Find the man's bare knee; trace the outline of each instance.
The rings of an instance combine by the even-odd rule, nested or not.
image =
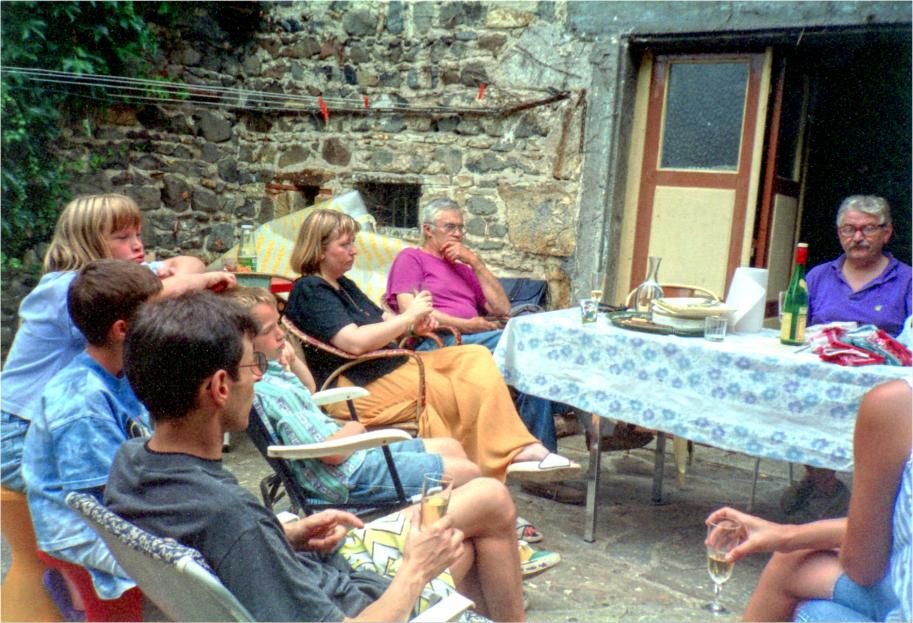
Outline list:
[[[507,487],[496,479],[485,477],[478,477],[466,485],[471,486],[489,515],[492,523],[502,523],[512,527],[515,523],[517,514],[513,500]]]
[[[442,456],[444,473],[453,477],[455,486],[462,486],[480,476],[481,472],[477,465],[468,459]]]

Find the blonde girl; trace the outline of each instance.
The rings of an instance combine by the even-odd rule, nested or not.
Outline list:
[[[4,486],[19,491],[25,490],[21,475],[21,456],[24,437],[30,421],[40,407],[41,390],[50,378],[86,347],[86,340],[72,322],[66,304],[68,288],[77,271],[93,260],[108,258],[144,263],[163,279],[163,296],[172,296],[190,289],[223,288],[234,284],[234,276],[223,272],[203,273],[204,264],[196,258],[183,256],[146,264],[143,242],[141,238],[142,216],[136,203],[127,196],[116,194],[79,196],[67,205],[58,219],[53,238],[44,260],[45,273],[33,291],[23,299],[19,311],[19,326],[1,375],[2,395],[0,402],[0,480]]]

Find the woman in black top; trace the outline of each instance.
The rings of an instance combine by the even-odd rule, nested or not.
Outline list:
[[[507,472],[533,479],[564,479],[581,468],[560,455],[551,454],[527,430],[516,411],[502,377],[489,351],[481,346],[468,345],[418,353],[424,363],[427,403],[418,425],[421,437],[453,437],[459,441],[470,458],[479,464],[483,475],[503,480]],[[291,258],[292,269],[304,275],[295,282],[286,309],[286,316],[304,332],[349,353],[358,354],[393,346],[399,337],[413,330],[433,329],[431,294],[421,291],[407,311],[398,315],[380,309],[344,274],[352,268],[356,254],[355,239],[360,225],[346,214],[326,209],[315,209],[302,224]],[[369,390],[372,395],[356,400],[360,421],[370,428],[414,420],[418,367],[411,357],[373,360],[348,369],[340,379],[340,385],[359,385]],[[345,360],[321,351],[308,360],[318,386]],[[340,419],[348,418],[344,405],[329,408],[332,415]]]

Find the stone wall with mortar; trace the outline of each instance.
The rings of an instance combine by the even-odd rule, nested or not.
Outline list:
[[[594,273],[611,273],[624,193],[625,162],[636,61],[629,47],[630,37],[699,32],[706,42],[715,32],[732,38],[759,29],[794,29],[910,22],[908,3],[895,2],[678,2],[576,2],[560,1],[420,2],[362,0],[350,2],[264,2],[265,25],[252,41],[237,48],[202,9],[191,29],[170,35],[171,47],[158,60],[163,78],[186,84],[360,101],[366,95],[373,106],[437,107],[438,113],[354,114],[331,109],[326,123],[315,108],[279,113],[254,104],[244,91],[227,91],[219,106],[204,106],[178,102],[114,107],[86,123],[82,119],[65,129],[60,152],[86,170],[74,183],[75,192],[121,191],[135,198],[144,211],[146,247],[160,257],[189,252],[211,260],[232,244],[238,224],[266,222],[301,200],[267,191],[273,183],[316,184],[340,192],[365,181],[421,184],[423,202],[447,194],[464,204],[468,243],[479,251],[497,274],[547,278],[555,307],[590,289]],[[18,296],[27,292],[34,279],[3,275],[3,347],[9,344]],[[505,107],[544,98],[566,90],[567,99],[507,115],[447,113],[448,108]],[[484,101],[478,101],[479,84],[487,84]],[[414,229],[395,233],[414,237]]]
[[[90,134],[82,124],[67,130],[63,150],[69,159],[94,163],[76,184],[78,192],[118,191],[133,196],[144,210],[146,243],[161,256],[190,252],[211,259],[231,244],[237,224],[266,222],[285,209],[288,198],[267,188],[268,183],[316,183],[341,193],[361,182],[421,184],[421,202],[447,195],[464,205],[468,244],[478,250],[498,275],[548,278],[554,303],[566,304],[571,280],[563,264],[574,252],[586,93],[588,42],[565,31],[566,4],[547,2],[291,2],[268,4],[267,29],[243,49],[229,49],[214,24],[201,14],[197,37],[185,37],[160,60],[167,79],[183,83],[325,97],[330,117],[326,123],[317,109],[276,113],[245,103],[243,93],[223,97],[229,108],[179,104],[115,107],[95,120]],[[548,97],[560,91],[568,92],[566,99],[510,114],[450,112],[450,108],[503,108]],[[370,106],[398,105],[415,110],[385,114],[356,114],[333,108],[337,97],[358,103],[367,95]],[[479,85],[486,84],[484,99],[479,100]],[[415,229],[396,233],[414,237]]]

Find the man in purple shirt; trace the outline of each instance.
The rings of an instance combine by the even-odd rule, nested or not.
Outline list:
[[[845,253],[836,259],[814,267],[807,275],[809,298],[808,325],[845,321],[854,321],[860,324],[873,324],[895,337],[901,332],[905,320],[911,313],[911,268],[883,249],[893,234],[890,206],[886,200],[877,196],[854,195],[844,199],[838,210],[836,220],[838,237]],[[840,515],[849,499],[848,489],[831,470],[806,466],[806,474],[802,480],[786,490],[781,498],[781,509],[789,514],[805,508],[816,501],[821,503],[819,515]]]
[[[460,206],[451,199],[436,199],[422,209],[422,231],[424,239],[422,248],[405,248],[396,257],[390,271],[384,301],[396,312],[407,309],[417,293],[426,290],[432,294],[434,310],[431,315],[439,324],[453,326],[461,332],[463,344],[481,344],[493,352],[501,335],[501,329],[510,312],[510,301],[498,280],[478,256],[463,244],[464,225]],[[528,429],[553,453],[558,449],[553,416],[553,403],[546,399],[520,393],[517,397],[517,410]],[[570,487],[551,485],[545,490],[535,485],[525,485],[524,490],[569,503],[583,503],[583,493]],[[445,345],[453,345],[453,336],[444,336]],[[431,347],[424,342],[419,349]]]
[[[843,201],[837,213],[837,231],[844,254],[834,260],[817,266],[808,273],[807,280],[809,295],[809,324],[820,324],[838,321],[854,321],[860,324],[874,324],[895,337],[900,333],[904,321],[911,313],[911,267],[899,261],[883,249],[893,234],[890,207],[882,197],[855,195]]]

